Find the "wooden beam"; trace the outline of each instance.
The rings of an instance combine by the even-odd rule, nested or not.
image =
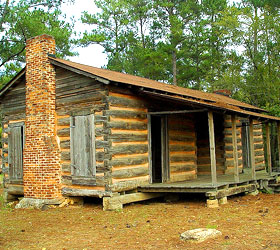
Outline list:
[[[236,122],[236,115],[232,115],[231,117],[232,123],[232,136],[233,150],[233,154],[234,172],[234,178],[235,182],[239,182],[239,176],[238,159],[237,143],[237,139]]]
[[[270,123],[266,123],[265,125],[266,129],[266,145],[267,153],[266,151],[267,161],[268,168],[268,172],[271,176],[272,171],[272,167],[271,150],[270,133]]]
[[[177,114],[192,113],[205,112],[208,110],[206,109],[199,109],[195,110],[187,110],[171,111],[164,111],[152,112],[148,112],[149,115],[164,115],[173,114]]]
[[[251,167],[252,179],[255,180],[256,178],[255,163],[255,159],[254,142],[254,129],[253,120],[251,117],[249,120],[249,136],[250,152],[250,159]]]
[[[112,196],[112,193],[108,191],[97,190],[91,189],[83,189],[69,188],[65,187],[63,188],[62,189],[62,194],[65,196],[70,196],[93,197],[97,197],[101,198],[104,197],[108,197]]]
[[[217,184],[217,180],[216,165],[216,158],[215,147],[215,143],[214,126],[213,113],[212,111],[208,111],[208,118],[209,136],[210,149],[211,167],[211,172],[212,184],[213,186]]]
[[[124,204],[151,199],[163,196],[165,194],[159,193],[143,193],[137,192],[139,193],[134,193],[122,195],[118,195],[111,197],[104,197],[103,200],[103,210],[106,211],[122,209]]]
[[[235,195],[240,193],[249,192],[253,192],[257,190],[257,188],[256,184],[248,184],[246,185],[245,185],[223,189],[216,191],[211,191],[206,193],[206,196],[209,197],[216,199],[220,199],[221,198],[230,196]]]

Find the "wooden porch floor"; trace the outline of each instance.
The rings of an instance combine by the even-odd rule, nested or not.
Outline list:
[[[157,183],[146,185],[141,186],[137,189],[142,192],[167,192],[190,193],[204,193],[212,191],[216,191],[222,189],[250,184],[256,184],[261,181],[267,181],[275,179],[280,173],[274,173],[270,176],[266,171],[256,171],[256,180],[253,180],[250,172],[240,174],[239,177],[240,181],[235,183],[233,174],[221,175],[217,175],[217,185],[213,185],[211,181],[211,176],[200,176],[196,179],[186,181],[182,182],[170,183]]]

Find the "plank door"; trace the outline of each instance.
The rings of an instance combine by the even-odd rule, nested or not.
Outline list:
[[[95,137],[94,116],[92,113],[91,115],[79,116],[75,116],[71,117],[70,142],[71,140],[71,162],[72,182],[73,184],[88,185],[96,185],[96,170],[95,147]]]
[[[22,123],[17,123],[13,124],[9,124],[8,142],[8,157],[9,171],[9,175],[10,183],[22,183],[23,179],[23,158],[24,136],[24,124]]]

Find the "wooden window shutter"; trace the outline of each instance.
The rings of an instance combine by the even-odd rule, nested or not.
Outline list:
[[[94,116],[92,113],[91,115],[81,116],[75,116],[71,117],[71,127],[70,131],[71,149],[71,160],[72,182],[73,184],[88,185],[96,185],[96,171],[95,148],[95,137]]]
[[[10,183],[22,183],[23,179],[23,157],[24,135],[24,125],[21,123],[17,123],[13,124],[9,124],[8,144],[8,157],[9,171],[9,175]]]

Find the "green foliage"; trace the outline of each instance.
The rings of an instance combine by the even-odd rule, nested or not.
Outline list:
[[[71,51],[71,38],[73,25],[70,24],[63,21],[63,16],[60,9],[60,5],[64,1],[60,0],[52,1],[48,0],[10,1],[0,1],[0,27],[0,31],[2,35],[0,39],[0,85],[2,85],[8,81],[21,67],[21,63],[24,62],[25,48],[25,44],[26,40],[34,36],[46,33],[55,37],[57,46],[57,55],[61,57],[67,55],[74,55]]]
[[[107,68],[182,86],[211,92],[218,89],[231,89],[234,98],[268,109],[273,115],[279,115],[280,89],[279,61],[280,49],[280,2],[275,0],[243,0],[239,3],[229,4],[228,0],[192,0],[188,1],[176,0],[148,0],[121,0],[107,1],[95,0],[95,4],[99,7],[100,13],[93,15],[85,12],[82,17],[83,22],[92,25],[92,31],[84,34],[77,44],[84,46],[94,43],[102,45],[109,59]]]

